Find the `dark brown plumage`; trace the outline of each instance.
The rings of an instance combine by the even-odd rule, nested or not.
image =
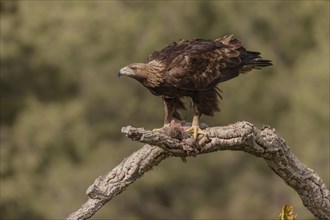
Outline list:
[[[121,69],[118,75],[126,75],[135,79],[151,91],[151,93],[158,96],[162,96],[165,107],[165,117],[164,124],[169,124],[172,119],[183,119],[177,110],[185,108],[181,98],[185,96],[190,97],[192,101],[192,107],[194,112],[194,116],[192,124],[193,129],[188,130],[194,132],[194,137],[197,138],[198,133],[203,133],[199,128],[199,119],[201,115],[207,115],[212,116],[215,111],[219,111],[218,97],[221,98],[220,91],[217,87],[217,84],[231,79],[237,76],[241,73],[245,73],[252,70],[272,65],[270,60],[261,59],[259,52],[248,51],[242,46],[242,42],[237,39],[233,39],[232,35],[214,40],[205,40],[201,39],[187,40],[182,40],[172,43],[161,50],[157,51],[150,55],[146,63],[137,63],[129,65]]]

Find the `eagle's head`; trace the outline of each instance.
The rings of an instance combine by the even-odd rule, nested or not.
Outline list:
[[[128,76],[137,80],[141,82],[144,80],[148,77],[148,69],[147,64],[141,63],[133,63],[135,64],[131,64],[120,69],[120,70],[118,73],[118,77],[123,76]]]
[[[119,72],[118,73],[118,77],[123,76],[128,76],[135,79],[147,87],[155,87],[159,85],[162,81],[161,74],[162,69],[156,67],[154,63],[134,63],[122,68],[121,68]]]

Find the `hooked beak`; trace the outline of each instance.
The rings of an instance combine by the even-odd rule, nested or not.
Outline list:
[[[128,67],[124,67],[120,69],[118,73],[118,77],[125,75],[127,76],[132,75],[132,70]]]
[[[119,76],[117,77],[119,77],[123,75],[123,73],[120,69],[117,75]]]

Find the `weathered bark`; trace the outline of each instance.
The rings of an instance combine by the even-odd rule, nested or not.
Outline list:
[[[165,134],[146,130],[142,128],[134,128],[130,126],[122,128],[122,132],[132,139],[146,144],[146,145],[125,159],[116,167],[104,176],[98,177],[93,184],[87,189],[88,201],[79,209],[70,215],[67,219],[88,219],[100,209],[103,205],[114,197],[122,192],[132,183],[153,167],[156,166],[163,160],[170,156],[187,157],[222,150],[236,150],[243,151],[264,159],[272,170],[297,192],[304,204],[314,215],[320,219],[330,219],[330,192],[321,179],[312,169],[308,168],[302,163],[295,156],[282,138],[277,134],[275,130],[265,126],[261,131],[254,127],[251,123],[245,122],[239,122],[228,126],[207,128],[208,135],[199,140],[199,143],[194,143],[191,138],[180,140],[171,137],[181,131],[167,132],[171,136]]]

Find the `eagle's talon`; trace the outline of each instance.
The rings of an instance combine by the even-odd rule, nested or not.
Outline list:
[[[162,128],[156,128],[151,131],[155,132],[160,132],[164,129]]]
[[[170,127],[170,124],[164,124],[164,126],[160,128],[155,128],[151,131],[156,132],[162,133],[164,130],[165,129],[168,127]]]
[[[194,125],[189,128],[185,130],[185,132],[192,133],[193,136],[196,141],[198,137],[198,135],[203,135],[203,136],[207,135],[207,132],[206,132],[199,128],[199,126]]]

